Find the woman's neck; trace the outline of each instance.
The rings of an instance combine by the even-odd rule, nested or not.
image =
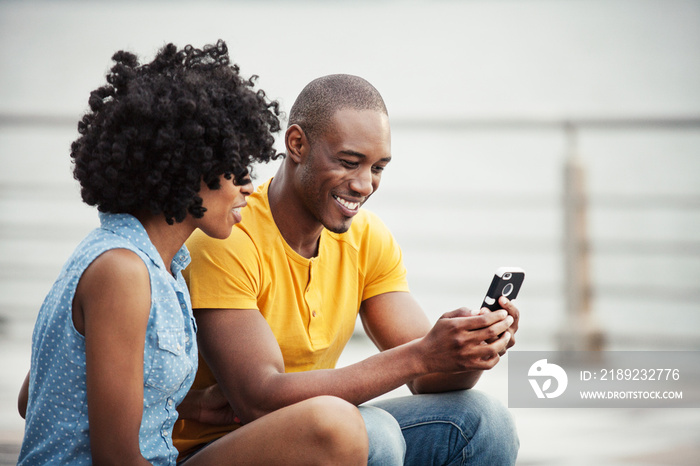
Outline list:
[[[146,231],[150,240],[160,255],[169,272],[172,273],[170,268],[174,257],[195,228],[186,220],[180,223],[168,224],[163,214],[147,214],[141,213],[133,215],[140,221]]]

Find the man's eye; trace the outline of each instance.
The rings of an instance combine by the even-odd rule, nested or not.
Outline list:
[[[387,167],[383,166],[375,166],[371,169],[376,173],[381,173]]]
[[[356,168],[360,165],[358,164],[360,163],[347,160],[341,159],[341,162],[345,167],[350,168]]]

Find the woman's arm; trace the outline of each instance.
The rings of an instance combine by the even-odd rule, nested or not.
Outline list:
[[[18,398],[18,410],[20,415],[23,419],[26,418],[26,413],[28,402],[29,373],[28,372],[21,386]]]
[[[86,270],[80,280],[73,303],[73,318],[77,329],[85,335],[87,382],[87,394],[91,451],[94,464],[148,464],[141,454],[139,447],[139,432],[143,411],[143,360],[146,330],[151,306],[150,281],[147,268],[141,259],[131,251],[123,249],[115,249],[106,252],[97,258]]]

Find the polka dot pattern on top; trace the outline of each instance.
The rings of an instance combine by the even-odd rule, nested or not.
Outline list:
[[[72,303],[79,280],[86,268],[101,254],[108,250],[118,248],[131,250],[141,257],[148,269],[151,285],[151,308],[147,326],[144,356],[143,413],[139,436],[141,454],[155,465],[175,465],[178,453],[172,442],[172,429],[177,417],[176,408],[191,386],[197,367],[196,327],[186,286],[181,272],[191,259],[184,245],[173,260],[169,272],[140,222],[132,215],[100,213],[101,227],[93,231],[81,242],[65,265],[41,307],[33,333],[28,409],[19,465],[56,464],[87,465],[91,463],[87,410],[85,345],[84,338],[74,327],[72,317]]]

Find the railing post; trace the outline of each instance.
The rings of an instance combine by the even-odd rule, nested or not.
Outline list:
[[[582,351],[597,351],[603,349],[604,335],[593,318],[591,305],[592,287],[590,278],[589,259],[590,250],[587,228],[587,204],[585,184],[585,170],[578,153],[576,127],[570,122],[566,122],[565,129],[567,144],[567,151],[564,169],[564,256],[565,278],[564,283],[565,307],[565,319],[557,337],[559,350]]]

